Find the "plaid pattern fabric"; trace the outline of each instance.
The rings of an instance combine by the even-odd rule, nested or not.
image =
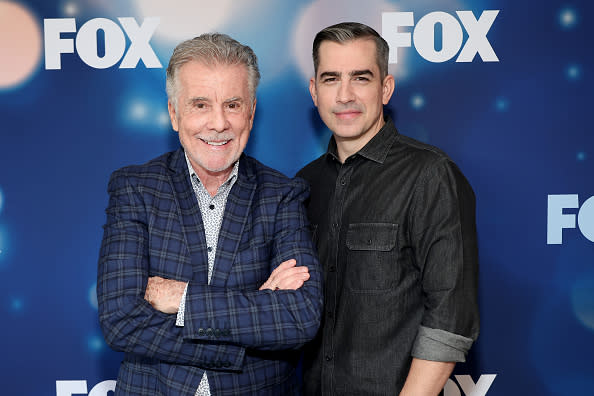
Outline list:
[[[314,337],[319,325],[322,307],[321,270],[314,251],[303,204],[308,195],[306,184],[298,179],[292,180],[244,155],[241,159],[238,178],[229,195],[220,232],[213,273],[209,286],[206,244],[200,210],[193,191],[185,162],[183,150],[179,149],[142,165],[123,168],[112,174],[108,189],[110,196],[99,261],[97,290],[100,322],[106,341],[113,349],[125,352],[117,382],[116,395],[193,395],[206,369],[213,395],[289,395],[298,393],[299,386],[295,373],[298,357],[297,349]],[[184,328],[175,326],[176,315],[157,312],[143,299],[148,276],[158,276],[188,282]],[[289,258],[296,258],[298,265],[308,266],[311,277],[301,289],[294,291],[257,291],[275,267]]]

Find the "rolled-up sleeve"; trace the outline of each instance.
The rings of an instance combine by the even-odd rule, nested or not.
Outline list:
[[[465,356],[479,333],[479,314],[477,297],[478,283],[478,254],[475,215],[475,197],[471,187],[456,165],[448,159],[442,158],[431,165],[419,181],[415,190],[413,208],[410,219],[415,249],[415,260],[422,274],[422,283],[424,307],[423,319],[416,338],[412,352],[413,357],[427,360],[460,362],[465,360]]]

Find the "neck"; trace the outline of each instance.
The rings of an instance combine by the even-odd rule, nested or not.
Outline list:
[[[194,171],[209,194],[213,197],[215,196],[220,186],[225,182],[226,182],[232,172],[234,165],[225,170],[218,172],[212,172],[199,168],[198,170],[194,167]]]
[[[364,147],[379,131],[385,124],[383,113],[377,121],[368,131],[357,137],[341,137],[334,135],[337,147],[337,151],[340,162],[344,163],[348,157],[356,153]]]

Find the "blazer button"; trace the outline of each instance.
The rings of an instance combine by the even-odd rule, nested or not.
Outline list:
[[[231,335],[231,331],[228,329],[224,329],[222,332],[223,336],[226,336],[227,337]]]
[[[199,328],[198,332],[199,336],[204,336],[205,334],[205,332],[203,328]]]
[[[221,336],[221,332],[220,329],[215,329],[214,331],[214,335],[217,339],[218,338]]]
[[[212,337],[213,335],[213,330],[210,328],[209,327],[206,331],[206,335],[209,337]]]

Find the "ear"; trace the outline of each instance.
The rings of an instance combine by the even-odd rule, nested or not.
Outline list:
[[[384,79],[382,85],[382,102],[385,106],[389,101],[395,89],[395,81],[393,76],[391,75],[387,75]]]
[[[318,106],[317,97],[317,93],[315,83],[315,77],[312,77],[310,80],[309,86],[309,90],[313,101],[315,106],[317,107]]]
[[[252,108],[250,118],[250,129],[252,128],[254,120],[256,108],[257,100],[255,97],[253,101]]]
[[[179,132],[179,127],[175,108],[171,100],[168,100],[168,110],[173,130]]]

